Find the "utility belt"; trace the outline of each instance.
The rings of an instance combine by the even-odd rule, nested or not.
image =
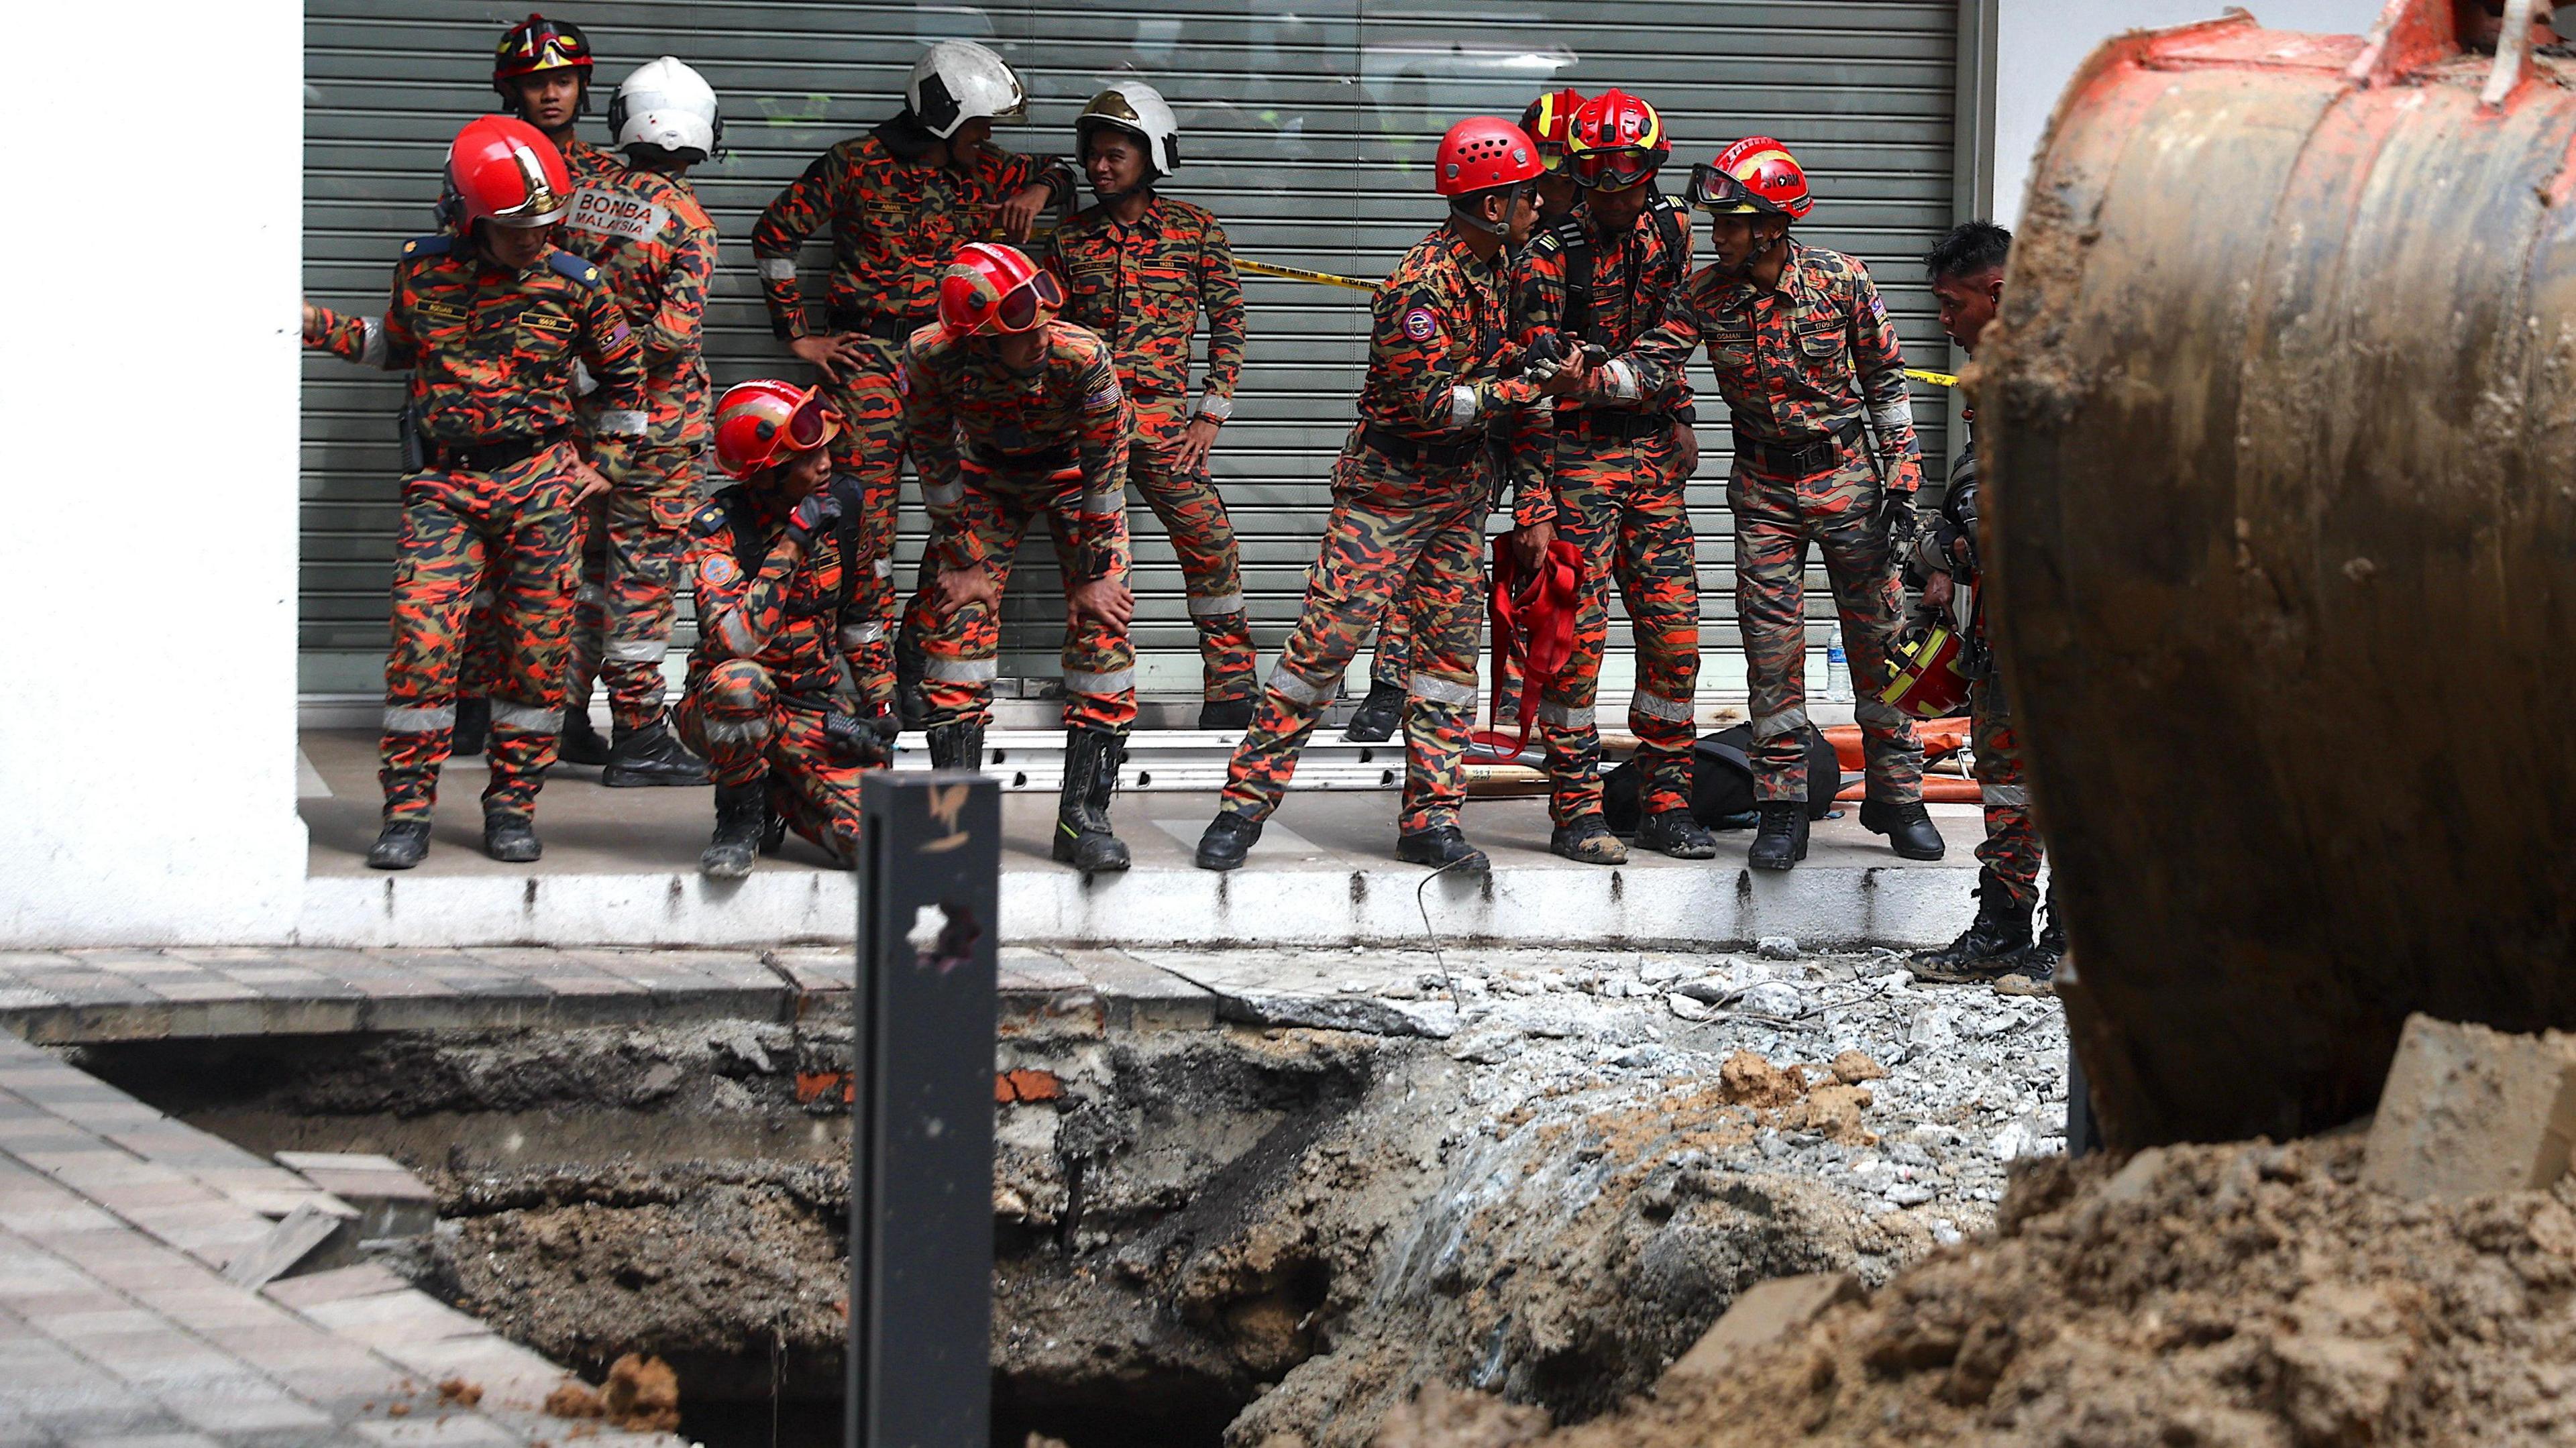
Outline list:
[[[1481,434],[1454,441],[1413,438],[1370,423],[1361,429],[1361,438],[1366,445],[1391,460],[1411,469],[1427,466],[1460,466],[1485,456],[1489,440]]]
[[[555,447],[567,440],[569,432],[558,430],[534,438],[501,440],[479,444],[455,444],[424,438],[422,451],[425,467],[432,469],[497,473]]]
[[[852,307],[834,306],[828,308],[828,323],[835,332],[852,332],[864,334],[885,342],[901,344],[921,327],[937,319],[935,314],[925,314],[912,317],[890,317]]]
[[[1554,430],[1558,436],[1604,441],[1633,441],[1662,434],[1673,426],[1674,419],[1668,413],[1604,409],[1572,409],[1555,413]]]
[[[967,452],[963,459],[966,466],[978,472],[1018,476],[1051,475],[1078,468],[1080,464],[1078,444],[1068,443],[1032,453],[987,453]]]
[[[1863,424],[1856,417],[1837,425],[1832,431],[1821,437],[1798,443],[1775,442],[1747,436],[1740,418],[1735,425],[1735,448],[1737,455],[1762,472],[1778,477],[1806,477],[1838,467],[1847,449],[1862,438]]]

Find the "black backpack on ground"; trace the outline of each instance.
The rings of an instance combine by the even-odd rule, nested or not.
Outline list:
[[[1703,737],[1695,743],[1692,760],[1691,811],[1698,823],[1713,829],[1751,829],[1757,822],[1753,767],[1747,754],[1752,738],[1751,724],[1745,723]],[[1804,730],[1808,753],[1809,817],[1818,821],[1830,814],[1843,779],[1837,755],[1820,730],[1811,725]],[[1612,770],[1604,779],[1604,816],[1614,834],[1633,835],[1641,820],[1642,769],[1633,758]],[[1820,790],[1818,783],[1833,780],[1834,788]]]

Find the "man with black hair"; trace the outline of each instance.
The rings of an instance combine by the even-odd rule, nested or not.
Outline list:
[[[1976,776],[1980,782],[1986,835],[1976,852],[1981,864],[1976,919],[1948,948],[1917,954],[1911,963],[1918,977],[1942,981],[1993,980],[2013,973],[2035,982],[2049,981],[2065,950],[2064,932],[2052,908],[2038,936],[2032,934],[2043,850],[2028,809],[2025,763],[2002,680],[1993,667],[1981,599],[1979,473],[1971,408],[1963,415],[1970,426],[1936,519],[1918,538],[1912,563],[1923,584],[1925,606],[1950,613],[1966,646]],[[2012,235],[1992,222],[1974,221],[1955,226],[1927,255],[1926,267],[1944,331],[1972,355],[1999,306]]]

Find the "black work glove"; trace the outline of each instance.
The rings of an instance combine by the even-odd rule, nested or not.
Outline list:
[[[838,523],[842,516],[842,502],[827,486],[807,495],[797,503],[788,520],[786,530],[801,550],[810,551],[813,538]]]
[[[880,767],[892,762],[892,741],[900,725],[891,715],[862,717],[833,709],[824,714],[824,733],[828,753],[835,764],[852,767]]]
[[[1891,559],[1903,559],[1910,550],[1920,529],[1912,492],[1891,491],[1883,499],[1877,518]]]

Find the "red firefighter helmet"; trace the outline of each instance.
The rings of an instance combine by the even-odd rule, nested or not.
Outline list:
[[[581,80],[586,87],[594,66],[594,57],[585,33],[577,26],[531,13],[527,19],[509,28],[496,46],[492,84],[505,101],[516,103],[517,97],[509,81],[545,70],[569,68],[582,72]]]
[[[1614,88],[1585,103],[1571,118],[1566,152],[1577,183],[1590,190],[1626,191],[1651,179],[1670,156],[1670,143],[1654,106]]]
[[[949,336],[1029,332],[1052,319],[1066,298],[1054,274],[1034,264],[1026,254],[1006,244],[977,242],[964,245],[941,277],[938,292],[938,314]]]
[[[1721,152],[1714,163],[1695,166],[1688,198],[1694,206],[1719,214],[1778,214],[1800,219],[1808,214],[1812,205],[1807,179],[1801,166],[1779,142],[1767,136],[1754,136],[1738,141]]]
[[[840,416],[819,397],[819,389],[804,389],[773,378],[739,383],[725,390],[715,410],[714,439],[718,465],[730,476],[743,479],[789,458],[828,445],[840,431]]]
[[[1949,627],[1935,625],[1897,644],[1894,678],[1881,692],[1881,701],[1917,719],[1943,718],[1958,713],[1968,700],[1970,681],[1962,670],[1964,651],[1962,638]]]
[[[447,162],[448,189],[454,197],[460,232],[470,233],[474,222],[488,221],[505,226],[527,228],[550,225],[566,214],[572,187],[558,148],[532,126],[511,116],[487,115],[465,124],[452,143]]]
[[[1535,144],[1520,127],[1499,117],[1474,115],[1451,127],[1440,143],[1435,156],[1437,193],[1452,198],[1534,180],[1544,172]]]
[[[1551,172],[1559,169],[1567,153],[1568,130],[1573,116],[1586,101],[1580,93],[1571,87],[1542,94],[1530,103],[1522,115],[1520,128],[1536,144],[1543,168]]]

